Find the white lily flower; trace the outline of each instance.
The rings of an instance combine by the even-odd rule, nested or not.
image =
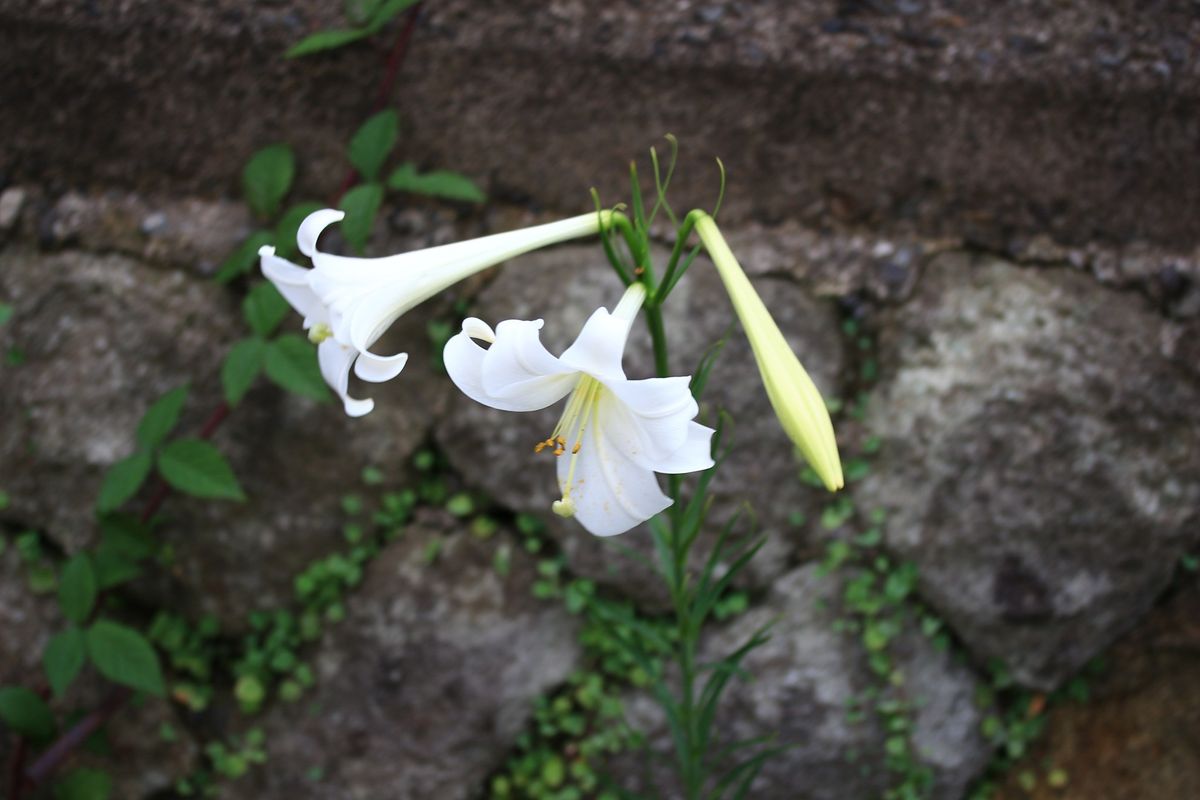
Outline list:
[[[383,383],[399,374],[407,362],[407,353],[381,357],[369,349],[402,314],[450,286],[478,272],[532,250],[598,232],[607,223],[611,212],[591,213],[551,223],[381,258],[357,258],[319,252],[316,240],[327,226],[344,218],[344,212],[327,208],[310,214],[297,229],[298,250],[312,260],[312,269],[301,267],[275,255],[273,246],[259,249],[263,273],[304,319],[303,325],[318,348],[318,357],[323,377],[343,401],[347,415],[360,417],[373,409],[374,401],[351,398],[347,393],[351,367],[360,379]]]
[[[570,395],[559,422],[547,438],[536,445],[535,452],[549,450],[557,457],[557,476],[562,498],[554,503],[553,510],[563,517],[576,517],[589,532],[603,537],[622,533],[669,507],[673,501],[661,492],[655,473],[680,474],[711,468],[711,429],[693,421],[699,409],[689,387],[690,377],[627,379],[621,363],[630,327],[645,298],[644,286],[634,283],[611,314],[602,307],[593,313],[572,345],[559,358],[546,351],[538,336],[544,321],[507,320],[493,330],[481,320],[469,317],[444,349],[444,362],[451,379],[469,398],[504,411],[535,411]]]

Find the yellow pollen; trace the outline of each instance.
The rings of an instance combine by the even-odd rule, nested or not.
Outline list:
[[[327,323],[317,323],[310,328],[308,332],[308,339],[314,344],[319,344],[333,336],[331,328]]]

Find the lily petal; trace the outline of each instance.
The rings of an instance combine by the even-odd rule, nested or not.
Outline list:
[[[613,381],[621,381],[626,377],[621,363],[630,327],[629,322],[613,316],[604,307],[595,311],[585,324],[578,337],[559,359],[563,364],[596,377]]]
[[[546,407],[569,393],[578,381],[579,374],[564,369],[549,376],[526,372],[523,378],[517,381],[518,389],[515,393],[498,395],[486,388],[484,378],[489,358],[497,348],[501,337],[479,319],[469,318],[463,322],[462,331],[449,339],[443,353],[443,362],[452,381],[469,397],[489,407],[507,411],[531,411]],[[488,350],[476,343],[476,339],[493,343]],[[499,384],[503,388],[512,389],[513,383]],[[502,352],[501,356],[506,362],[507,358]],[[501,323],[501,329],[508,323]],[[536,327],[533,334],[536,341]],[[547,352],[548,357],[557,363]]]
[[[690,390],[687,376],[638,380],[609,381],[605,383],[606,391],[599,410],[606,435],[629,458],[645,467],[662,472],[655,465],[669,460],[672,455],[686,444],[690,424],[698,412],[698,406]]]
[[[650,468],[656,472],[666,474],[682,474],[709,469],[714,463],[711,453],[712,445],[712,438],[715,433],[713,429],[695,422],[689,422],[685,441],[683,445],[668,456],[653,463]]]
[[[374,401],[370,399],[359,400],[348,396],[349,371],[358,356],[357,351],[339,343],[333,339],[327,339],[318,346],[318,361],[321,373],[326,382],[337,394],[343,402],[345,411],[350,417],[359,417],[368,413],[374,408]]]
[[[307,329],[318,323],[329,323],[328,315],[322,302],[309,285],[309,277],[312,271],[275,255],[275,248],[271,246],[264,246],[259,250],[261,270],[293,308],[304,317],[303,327]]]
[[[577,373],[547,351],[540,341],[540,331],[544,321],[506,320],[497,325],[494,341],[484,357],[481,377],[483,388],[490,396],[511,401],[519,397],[529,410],[542,408],[562,398],[577,381]]]
[[[625,532],[669,507],[673,501],[662,493],[654,472],[635,463],[610,444],[600,430],[601,424],[587,425],[569,488],[567,484],[572,459],[566,455],[557,459],[558,481],[564,496],[569,495],[574,505],[574,517],[591,533],[598,536],[611,536]]]

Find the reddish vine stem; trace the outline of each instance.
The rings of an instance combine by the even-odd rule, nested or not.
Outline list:
[[[44,782],[70,754],[118,712],[134,694],[130,689],[119,687],[111,692],[99,706],[83,718],[39,757],[31,766],[26,774],[26,785],[36,786]]]
[[[406,59],[409,49],[409,45],[417,25],[424,2],[418,2],[407,12],[404,24],[385,61],[384,72],[372,106],[371,114],[378,113],[386,107],[394,89],[400,70]],[[358,181],[358,172],[350,167],[330,204],[334,206],[339,205],[342,198]]]
[[[18,737],[11,765],[9,797],[13,800],[20,800],[25,791],[44,783],[66,759],[71,753],[112,718],[133,697],[133,691],[119,686],[111,692],[99,706],[78,722],[46,750],[26,771],[24,765],[28,752],[27,743],[23,737]],[[407,13],[406,20],[387,58],[384,71],[372,108],[372,114],[379,112],[387,105],[409,50],[409,45],[418,22],[423,2],[418,2]],[[170,495],[171,487],[160,478],[138,517],[144,523],[150,521]],[[209,439],[233,410],[223,401],[214,409],[198,433],[200,438]],[[351,168],[334,198],[333,205],[338,205],[342,197],[357,181],[357,173]]]

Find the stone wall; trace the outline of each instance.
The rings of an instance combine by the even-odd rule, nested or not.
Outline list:
[[[1200,168],[1194,148],[1200,137],[1199,14],[1186,2],[925,2],[921,0],[620,3],[430,1],[397,92],[406,158],[469,172],[494,200],[479,211],[421,202],[388,205],[370,249],[383,254],[522,225],[587,208],[590,185],[620,200],[626,162],[671,130],[684,144],[675,197],[706,206],[715,188],[712,154],[729,165],[726,234],[825,395],[853,403],[869,358],[880,370],[864,416],[838,427],[847,453],[875,436],[883,445],[869,477],[849,487],[862,507],[888,509],[886,552],[919,565],[918,599],[946,620],[962,654],[955,660],[906,631],[900,660],[921,708],[913,735],[939,797],[958,798],[989,758],[973,696],[991,658],[1008,660],[1020,686],[1050,691],[1140,623],[1170,587],[1180,557],[1200,545]],[[373,43],[310,59],[282,61],[285,46],[338,17],[324,2],[0,2],[0,296],[15,312],[0,329],[0,352],[21,351],[21,362],[0,365],[0,486],[11,498],[0,519],[6,531],[37,529],[66,554],[94,539],[88,504],[107,466],[126,454],[142,407],[164,389],[189,379],[198,403],[217,400],[219,358],[241,331],[237,293],[207,280],[254,223],[232,196],[247,154],[280,139],[298,150],[301,196],[331,196],[345,171],[342,147],[368,108],[382,50]],[[550,516],[551,469],[526,458],[547,420],[500,417],[453,394],[427,347],[426,322],[450,315],[452,299],[488,320],[543,316],[551,349],[568,342],[589,309],[612,303],[618,290],[597,247],[581,244],[527,256],[426,305],[397,327],[413,358],[400,380],[372,390],[377,409],[362,421],[261,385],[218,436],[251,499],[241,507],[171,500],[165,532],[177,566],[130,597],[190,616],[210,612],[235,631],[251,609],[287,598],[295,573],[339,542],[339,503],[369,463],[403,480],[414,451],[435,441],[461,479],[508,509],[545,518],[570,570],[654,611],[664,602],[634,560]],[[319,659],[318,715],[276,707],[266,717],[277,763],[234,790],[254,797],[474,797],[529,719],[531,698],[560,684],[580,660],[575,620],[528,595],[535,567],[520,557],[502,580],[456,518],[433,514],[380,556]],[[886,783],[880,730],[846,725],[840,706],[865,687],[866,655],[833,630],[834,614],[815,602],[838,588],[812,566],[829,540],[847,534],[818,524],[825,497],[801,485],[790,446],[775,428],[739,333],[730,342],[707,406],[734,412],[740,446],[717,488],[719,512],[750,499],[770,542],[744,586],[754,601],[749,614],[714,631],[709,648],[735,642],[757,622],[783,615],[774,641],[748,664],[758,681],[735,691],[728,725],[741,736],[778,730],[794,745],[759,781],[756,798],[875,796]],[[56,617],[49,603],[26,596],[12,550],[0,562],[0,678],[36,674],[33,652]],[[731,319],[710,265],[700,259],[674,297],[678,370],[685,371]],[[1184,653],[1136,710],[1140,716],[1190,690]],[[635,337],[627,366],[647,375],[646,341]],[[871,336],[871,354],[839,330],[850,319]],[[129,768],[130,798],[162,788]],[[229,722],[205,718],[180,725],[200,737]],[[1174,770],[1179,751],[1160,764],[1146,747],[1142,768]],[[440,562],[423,567],[424,546],[446,540]],[[317,765],[336,782],[317,785],[297,777]],[[197,754],[188,737],[173,758],[191,764]],[[646,531],[634,530],[622,542],[645,552]],[[847,750],[864,753],[867,765],[847,765]],[[1193,786],[1175,775],[1149,785]]]

